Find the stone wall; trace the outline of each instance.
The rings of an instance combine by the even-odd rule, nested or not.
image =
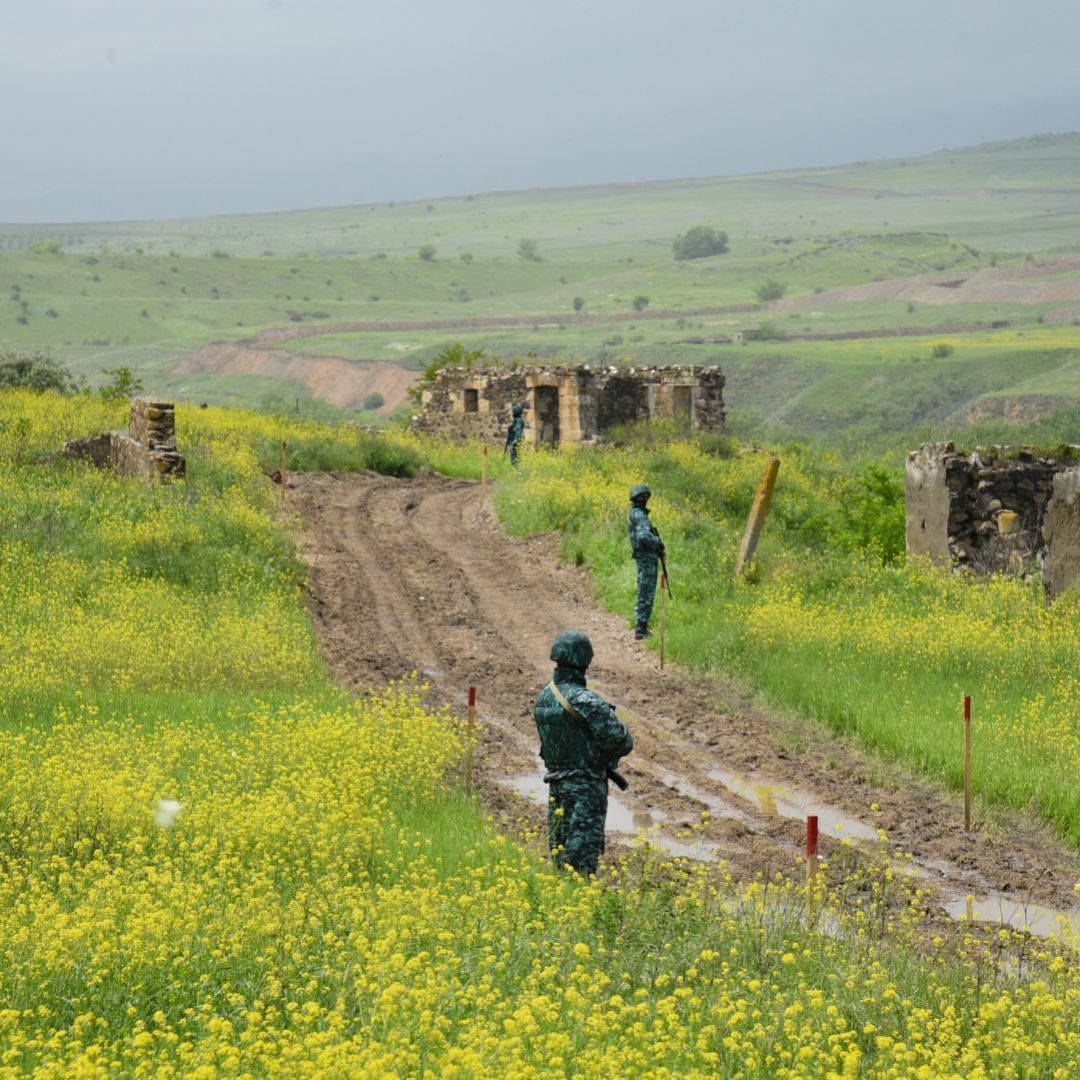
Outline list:
[[[1014,450],[999,447],[963,454],[948,444],[926,444],[908,455],[906,470],[906,533],[908,554],[926,555],[941,564],[982,574],[1001,573],[1022,577],[1040,575],[1053,597],[1080,575],[1080,470],[1074,460],[1042,455],[1025,448]]]
[[[138,397],[132,400],[128,432],[112,431],[87,438],[68,440],[63,451],[70,460],[86,460],[101,468],[110,468],[122,475],[138,477],[145,480],[184,477],[186,467],[185,459],[178,453],[175,434],[175,416],[173,403]]]
[[[537,445],[595,441],[613,425],[660,419],[684,419],[692,430],[724,430],[723,375],[718,367],[692,366],[594,369],[587,365],[550,365],[492,369],[442,369],[422,395],[422,412],[412,420],[414,429],[461,438],[475,437],[501,447],[511,418],[512,403],[525,404],[525,442]]]

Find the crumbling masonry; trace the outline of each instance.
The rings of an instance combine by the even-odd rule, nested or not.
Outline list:
[[[1072,456],[1045,456],[1028,449],[995,448],[965,454],[957,452],[952,444],[927,444],[908,454],[906,469],[906,533],[908,554],[928,556],[944,566],[1022,577],[1041,576],[1051,597],[1058,595],[1080,578],[1080,463]]]
[[[415,429],[462,438],[478,438],[497,446],[503,443],[514,402],[525,404],[525,440],[535,446],[556,446],[562,443],[596,441],[604,431],[616,425],[656,419],[683,422],[692,430],[724,430],[723,375],[717,366],[594,368],[584,364],[489,369],[448,368],[437,372],[432,385],[422,392],[422,412],[412,421]]]
[[[174,407],[172,403],[137,396],[131,404],[128,432],[110,431],[97,436],[70,440],[64,445],[64,452],[70,460],[87,460],[100,468],[110,468],[122,475],[138,477],[145,480],[183,477],[185,473],[185,460],[177,450]]]

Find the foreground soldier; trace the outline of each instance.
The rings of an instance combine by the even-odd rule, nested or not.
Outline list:
[[[557,664],[552,682],[539,693],[534,712],[546,769],[544,781],[550,785],[549,812],[549,843],[557,866],[567,865],[585,876],[597,873],[598,858],[604,847],[604,828],[607,810],[607,779],[622,757],[633,749],[633,740],[628,728],[616,718],[615,709],[594,692],[586,689],[586,671],[594,655],[588,636],[578,631],[566,631],[555,637],[549,657]]]
[[[635,611],[635,640],[641,640],[650,634],[648,626],[652,613],[658,577],[658,561],[664,558],[665,548],[656,529],[649,518],[647,503],[652,493],[647,486],[638,484],[631,488],[630,495],[631,506],[628,517],[627,527],[632,553],[637,565],[637,599]]]
[[[518,448],[524,437],[524,422],[523,417],[524,405],[515,402],[512,406],[512,423],[508,426],[504,454],[509,448],[511,464],[516,466],[518,458]]]

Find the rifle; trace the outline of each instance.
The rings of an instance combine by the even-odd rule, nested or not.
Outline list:
[[[667,570],[666,563],[666,559],[664,554],[659,554],[660,562],[666,585],[669,598],[673,600],[673,598],[670,586],[670,577]]]
[[[606,774],[607,779],[616,785],[620,791],[626,791],[629,786],[628,782],[616,769],[608,768]]]

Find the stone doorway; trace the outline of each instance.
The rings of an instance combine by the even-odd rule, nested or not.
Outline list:
[[[537,386],[534,390],[535,399],[534,416],[536,431],[536,443],[538,447],[557,447],[559,440],[559,392],[557,386]]]
[[[692,408],[693,402],[692,387],[688,385],[675,385],[673,389],[673,417],[677,425],[681,427],[690,427],[692,420]]]

